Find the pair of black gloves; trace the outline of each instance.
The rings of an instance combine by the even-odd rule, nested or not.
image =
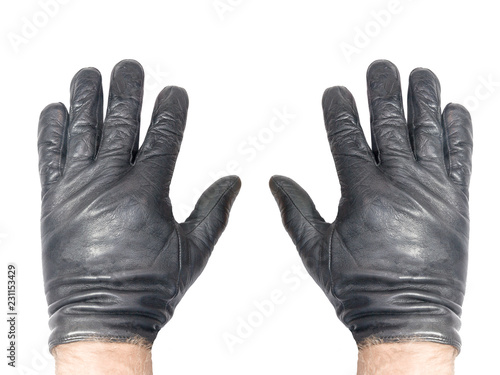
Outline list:
[[[279,207],[284,225],[296,246],[307,270],[329,298],[342,322],[350,329],[359,346],[373,339],[383,342],[428,341],[461,347],[459,334],[461,309],[465,291],[469,227],[468,188],[471,170],[472,130],[470,115],[462,105],[450,104],[441,113],[439,80],[430,70],[418,68],[410,74],[407,121],[404,114],[399,73],[391,62],[380,60],[370,65],[367,76],[371,124],[372,149],[368,145],[361,128],[354,99],[345,87],[331,87],[322,96],[325,124],[341,187],[341,197],[336,220],[332,223],[325,222],[304,190],[290,178],[279,176],[271,177],[270,187]],[[103,95],[100,72],[92,68],[81,69],[71,82],[71,104],[69,112],[61,102],[47,106],[40,116],[38,143],[42,189],[42,212],[41,223],[44,281],[50,316],[50,346],[84,340],[126,341],[135,338],[151,344],[160,329],[170,320],[177,304],[204,268],[215,244],[226,226],[230,209],[240,189],[240,180],[235,175],[221,178],[206,190],[185,222],[177,223],[172,214],[169,187],[186,122],[188,99],[185,89],[173,86],[165,88],[157,98],[150,127],[140,148],[138,144],[144,73],[139,63],[127,59],[116,65],[112,73],[107,112],[103,121]]]

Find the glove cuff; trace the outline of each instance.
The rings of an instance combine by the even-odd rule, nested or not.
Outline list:
[[[415,342],[431,342],[454,346],[459,353],[461,348],[461,340],[458,331],[461,325],[459,317],[451,313],[439,316],[425,316],[411,315],[375,317],[360,319],[352,322],[349,326],[356,341],[359,347],[361,347],[373,340],[382,343]]]
[[[128,316],[120,316],[104,315],[92,313],[91,317],[83,315],[68,315],[62,312],[52,316],[49,321],[49,324],[52,329],[49,340],[49,350],[51,350],[57,345],[81,341],[122,342],[128,342],[146,346],[152,345],[162,325],[152,319],[140,317],[140,319]]]

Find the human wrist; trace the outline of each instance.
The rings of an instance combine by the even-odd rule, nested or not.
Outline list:
[[[450,375],[454,374],[454,361],[458,351],[453,346],[429,342],[405,342],[403,343],[382,343],[363,347],[359,349],[358,358],[358,368],[357,375],[379,375],[377,374],[392,375],[398,374],[417,375],[423,374],[430,375]]]
[[[116,374],[121,375],[152,375],[152,367],[151,348],[140,343],[125,343],[90,341],[81,341],[56,346],[52,351],[56,364],[56,375],[78,375],[83,374],[106,375]]]

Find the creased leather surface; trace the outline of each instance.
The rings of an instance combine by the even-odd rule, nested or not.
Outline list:
[[[390,342],[413,338],[452,345],[459,349],[461,344],[459,335],[461,307],[465,293],[469,228],[468,189],[471,170],[472,128],[470,116],[465,108],[457,104],[450,104],[440,113],[440,85],[436,76],[428,69],[416,68],[410,75],[408,99],[408,120],[405,119],[398,70],[391,62],[380,60],[370,66],[367,74],[368,92],[371,120],[372,149],[368,146],[360,126],[355,102],[350,92],[345,87],[333,87],[324,91],[323,102],[325,124],[341,187],[341,197],[336,220],[332,224],[324,222],[308,194],[296,183],[287,177],[275,176],[271,178],[270,187],[280,209],[284,225],[294,242],[309,273],[324,291],[335,308],[339,318],[352,332],[358,344],[370,337]]]
[[[217,181],[204,192],[190,217],[183,223],[177,223],[173,217],[169,194],[169,187],[186,122],[188,98],[184,89],[173,86],[165,88],[157,98],[150,127],[142,147],[138,149],[140,115],[145,73],[138,62],[125,60],[116,65],[112,73],[107,114],[103,121],[101,75],[95,68],[85,68],[76,74],[71,84],[71,105],[69,113],[62,103],[50,104],[41,113],[39,125],[39,162],[42,187],[42,207],[41,222],[43,266],[46,295],[49,307],[51,335],[49,341],[50,347],[63,343],[98,338],[107,340],[122,341],[139,336],[152,343],[160,329],[169,321],[179,301],[204,268],[215,244],[226,226],[231,206],[240,188],[240,179],[235,176],[228,176]]]

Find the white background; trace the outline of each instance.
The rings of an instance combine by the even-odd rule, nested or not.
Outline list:
[[[325,219],[334,220],[340,191],[323,124],[321,97],[325,87],[345,84],[355,96],[365,132],[370,131],[365,78],[366,67],[377,58],[389,59],[399,67],[406,96],[408,74],[414,67],[430,67],[441,80],[443,106],[452,100],[470,108],[474,125],[474,156],[470,201],[471,207],[470,267],[462,330],[463,350],[457,360],[457,374],[492,373],[497,366],[499,258],[497,161],[499,135],[498,106],[500,87],[499,18],[492,1],[289,1],[236,0],[162,1],[29,0],[1,2],[1,143],[0,228],[1,254],[0,283],[7,284],[7,262],[14,262],[18,268],[18,369],[6,371],[6,314],[0,320],[0,374],[52,374],[53,362],[47,351],[48,324],[41,268],[39,221],[40,194],[37,167],[37,124],[40,111],[48,103],[61,101],[69,106],[69,85],[73,75],[82,67],[96,66],[103,74],[105,97],[113,64],[127,57],[143,63],[147,77],[143,113],[143,136],[148,125],[155,97],[164,85],[179,85],[187,89],[190,99],[188,122],[170,193],[178,221],[185,220],[200,192],[215,179],[214,175],[239,174],[244,184],[232,211],[229,226],[219,242],[206,269],[177,308],[174,317],[160,333],[153,350],[155,373],[181,374],[212,373],[225,374],[290,374],[313,373],[355,374],[357,350],[349,331],[341,324],[324,294],[304,272],[292,242],[282,227],[278,209],[268,188],[268,177],[278,173],[293,177],[309,192]],[[223,338],[238,334],[238,327],[248,321],[255,326],[237,345],[228,345]],[[264,318],[255,305],[281,293],[279,303]],[[279,128],[269,126],[277,113],[285,112],[291,117],[285,122],[278,120]],[[1,313],[6,309],[6,291],[0,293]],[[258,147],[250,145],[253,136],[258,138]],[[350,56],[343,49],[352,48]]]

